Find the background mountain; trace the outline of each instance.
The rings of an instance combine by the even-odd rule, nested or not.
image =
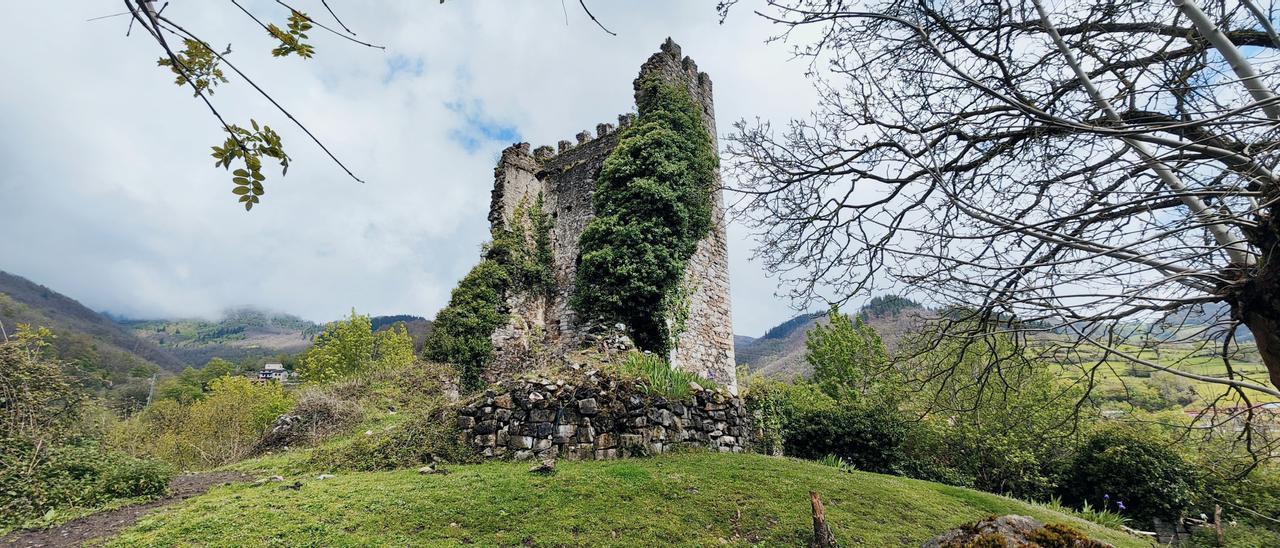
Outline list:
[[[101,394],[109,392],[122,397],[129,393],[142,392],[144,397],[151,376],[162,371],[178,371],[187,365],[183,360],[153,343],[136,336],[107,317],[86,307],[72,298],[16,275],[0,271],[0,322],[11,336],[19,322],[47,328],[54,332],[53,348],[59,359],[67,363],[74,377],[81,381],[89,391]]]
[[[827,315],[824,311],[798,315],[770,329],[762,337],[735,336],[735,358],[738,365],[746,367],[750,373],[758,373],[766,377],[786,380],[812,375],[812,369],[804,360],[806,335],[816,325],[827,325]],[[917,303],[904,297],[890,295],[871,299],[857,314],[875,328],[891,351],[895,348],[900,339],[918,320],[919,314],[928,311]]]
[[[269,312],[251,308],[228,310],[219,320],[187,319],[136,320],[116,319],[119,323],[132,331],[135,335],[160,347],[177,356],[187,363],[199,367],[215,357],[237,362],[264,360],[284,354],[295,354],[309,347],[313,337],[321,332],[323,326],[288,314]]]

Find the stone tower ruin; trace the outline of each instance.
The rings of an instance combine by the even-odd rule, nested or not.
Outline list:
[[[635,114],[622,114],[617,124],[599,123],[594,130],[577,133],[575,141],[561,140],[555,148],[544,146],[531,150],[529,143],[519,143],[505,149],[497,166],[489,216],[493,229],[507,228],[521,204],[531,204],[541,196],[544,211],[550,218],[555,286],[548,296],[517,292],[507,296],[511,319],[491,336],[496,354],[487,374],[491,380],[509,376],[534,363],[530,358],[543,352],[564,353],[583,345],[589,327],[578,318],[569,304],[575,289],[580,237],[594,215],[593,200],[596,178],[604,161],[618,144],[619,132],[635,120]],[[689,261],[683,280],[689,291],[689,316],[677,338],[669,360],[673,367],[694,372],[727,387],[736,388],[733,334],[731,324],[724,208],[718,171],[713,196],[713,226]],[[688,57],[682,57],[680,46],[669,39],[643,64],[635,84],[636,94],[640,93],[640,80],[655,76],[670,84],[684,87],[701,110],[705,126],[715,144],[716,136],[711,79]]]

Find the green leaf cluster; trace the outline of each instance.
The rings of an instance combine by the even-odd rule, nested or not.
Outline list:
[[[650,353],[630,352],[618,367],[619,371],[624,375],[637,378],[647,392],[682,401],[694,394],[691,383],[695,383],[705,389],[713,390],[717,387],[716,383],[697,374],[674,368],[662,357]]]
[[[299,360],[298,373],[306,381],[327,382],[369,372],[376,369],[387,369],[405,366],[414,361],[413,340],[402,323],[374,333],[369,316],[358,315],[353,308],[349,319],[330,323],[317,338],[315,343]]]
[[[185,46],[184,50],[178,53],[172,58],[166,56],[158,59],[157,66],[167,67],[176,75],[175,84],[180,87],[189,84],[193,87],[193,95],[198,96],[203,93],[214,95],[214,89],[217,85],[228,81],[219,65],[220,60],[216,53],[203,42],[189,38],[184,40]],[[176,57],[177,63],[173,63]]]
[[[1088,504],[1108,510],[1121,508],[1123,515],[1142,520],[1157,518],[1168,520],[1180,517],[1192,504],[1200,490],[1200,471],[1172,448],[1169,441],[1154,433],[1129,428],[1113,427],[1097,431],[1079,450],[1066,477],[1064,491],[1069,503]]]
[[[225,376],[213,380],[205,397],[189,405],[180,404],[172,400],[160,400],[125,420],[112,425],[107,434],[109,444],[136,456],[158,458],[178,467],[186,469],[218,467],[247,457],[265,428],[292,406],[293,401],[278,382],[261,383],[242,376]]]
[[[233,194],[237,195],[247,211],[252,209],[253,205],[259,203],[264,191],[263,182],[266,178],[262,171],[264,157],[278,160],[282,168],[282,175],[287,175],[290,158],[285,152],[279,134],[266,125],[259,126],[256,120],[251,120],[252,131],[233,125],[223,128],[230,134],[221,146],[213,146],[212,156],[216,159],[215,166],[230,169],[233,162],[238,159],[243,160],[246,169],[237,169],[233,171]]]
[[[425,344],[425,354],[428,359],[451,364],[458,368],[462,386],[466,390],[475,390],[483,385],[482,372],[495,354],[490,336],[507,319],[503,311],[505,294],[512,282],[506,267],[494,259],[486,258],[470,271],[453,291],[448,305],[438,313]]]
[[[572,306],[585,318],[626,325],[639,348],[665,355],[670,351],[672,338],[667,319],[672,301],[668,296],[678,289],[688,261],[712,225],[712,194],[719,160],[699,109],[686,90],[650,77],[642,82],[637,121],[620,135],[618,147],[607,157],[597,178],[594,199],[596,216],[588,225],[580,240],[581,258]]]
[[[887,349],[877,331],[860,317],[852,319],[847,315],[840,313],[838,308],[832,308],[828,315],[827,325],[816,324],[807,334],[805,359],[813,368],[813,381],[834,398],[867,396],[888,363]]]
[[[487,256],[505,267],[509,273],[513,287],[538,295],[548,295],[555,287],[550,231],[552,226],[552,220],[544,210],[544,199],[540,192],[532,205],[522,198],[506,228],[495,231],[492,244],[488,247]]]
[[[162,495],[173,472],[159,463],[142,461],[117,452],[104,450],[95,440],[96,428],[88,418],[90,409],[88,399],[63,371],[64,365],[48,357],[50,331],[23,325],[14,339],[0,343],[0,531],[71,506],[91,506],[119,498]]]
[[[282,57],[295,54],[303,58],[311,58],[315,52],[314,47],[302,41],[308,38],[306,32],[313,27],[310,18],[303,13],[296,11],[292,11],[289,17],[286,30],[281,28],[274,24],[267,24],[267,30],[269,34],[280,41],[279,45],[271,51],[272,55],[276,57]]]

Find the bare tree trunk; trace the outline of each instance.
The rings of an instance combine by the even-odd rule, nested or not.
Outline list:
[[[1246,303],[1242,304],[1242,320],[1254,335],[1260,357],[1267,369],[1272,384],[1280,388],[1280,307],[1275,306],[1275,300],[1280,296],[1274,292],[1280,289],[1272,289],[1270,302]]]
[[[1275,95],[1265,84],[1246,56],[1239,50],[1208,15],[1203,12],[1194,0],[1173,0],[1173,2],[1191,22],[1200,34],[1212,44],[1229,64],[1255,101],[1262,105],[1262,109],[1268,117],[1274,120],[1280,120],[1280,104],[1277,104]]]
[[[834,548],[837,546],[835,538],[828,525],[825,518],[825,511],[819,495],[816,491],[810,491],[814,532],[814,537],[810,544],[810,548]]]
[[[1255,267],[1235,296],[1236,317],[1245,324],[1253,334],[1261,360],[1267,368],[1271,382],[1275,387],[1280,387],[1280,192],[1273,191],[1264,196],[1262,200],[1275,203],[1259,216],[1263,222],[1248,231],[1248,237],[1261,253]]]
[[[1244,243],[1231,234],[1229,226],[1200,198],[1188,192],[1188,187],[1175,172],[1160,160],[1158,156],[1143,143],[1131,138],[1121,137],[1122,141],[1136,152],[1168,187],[1179,194],[1182,202],[1186,205],[1193,215],[1204,221],[1207,229],[1224,249],[1232,263],[1239,265],[1248,265],[1252,260]],[[1120,123],[1121,118],[1107,99],[1096,87],[1088,74],[1081,65],[1050,19],[1048,11],[1040,0],[1032,0],[1034,5],[1046,30],[1070,67],[1076,74],[1087,93],[1109,119]]]

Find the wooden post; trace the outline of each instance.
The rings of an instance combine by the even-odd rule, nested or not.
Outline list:
[[[810,544],[810,548],[834,548],[837,546],[835,538],[826,522],[825,513],[824,508],[819,495],[816,491],[810,491],[810,495],[812,510],[812,518],[814,530],[814,538]]]
[[[1221,506],[1216,504],[1215,505],[1213,520],[1213,524],[1217,539],[1217,546],[1224,546],[1224,534],[1221,521]]]

